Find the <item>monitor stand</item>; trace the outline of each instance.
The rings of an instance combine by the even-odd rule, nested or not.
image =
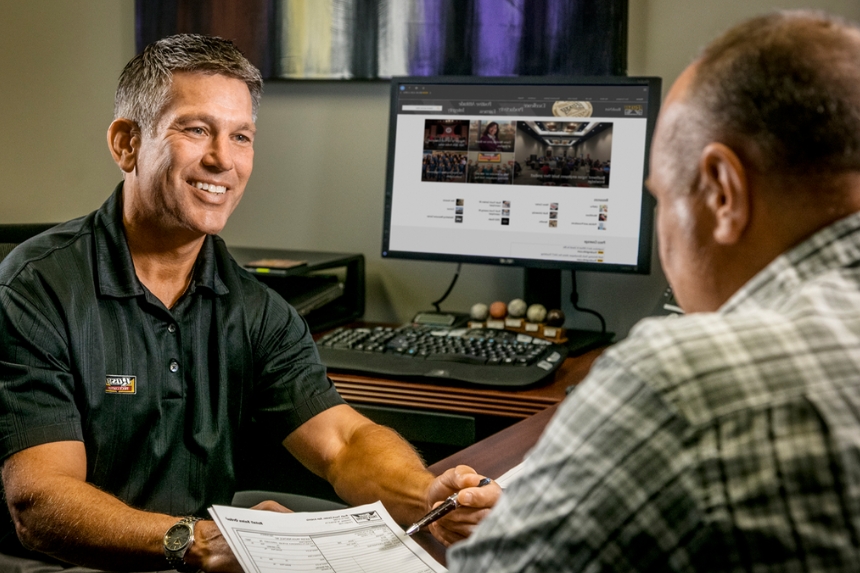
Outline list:
[[[549,310],[562,308],[561,279],[561,271],[557,269],[525,268],[524,273],[524,299],[529,305],[537,303],[541,304]],[[594,330],[568,329],[564,332],[568,339],[567,345],[572,355],[580,354],[592,349],[609,344],[615,336],[613,332],[602,332]]]
[[[524,299],[529,305],[534,304],[541,304],[548,310],[562,308],[561,284],[561,271],[556,269],[526,268],[524,271]]]

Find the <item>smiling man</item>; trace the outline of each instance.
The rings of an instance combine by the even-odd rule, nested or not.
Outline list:
[[[205,519],[208,506],[231,502],[251,426],[281,442],[301,463],[331,482],[342,499],[355,504],[382,500],[397,521],[411,524],[438,501],[459,490],[465,508],[432,526],[434,534],[447,544],[466,536],[499,495],[497,486],[470,489],[482,478],[464,466],[434,478],[404,440],[356,413],[340,398],[322,366],[305,322],[287,303],[234,263],[218,235],[243,195],[252,170],[256,114],[262,86],[260,74],[227,40],[182,34],[153,43],[127,65],[120,78],[113,120],[107,134],[109,148],[125,179],[97,212],[61,225],[19,246],[0,266],[0,452],[3,488],[10,515],[0,521],[0,571],[7,573],[107,570],[241,571],[214,523]],[[271,501],[261,508],[285,510]]]
[[[648,186],[657,201],[660,260],[686,317],[643,320],[624,341],[603,353],[584,382],[567,398],[525,463],[525,469],[469,539],[453,547],[448,556],[450,572],[637,571],[782,571],[851,572],[860,570],[860,206],[860,28],[820,13],[788,12],[759,17],[734,28],[713,43],[677,80],[667,97],[654,134]]]
[[[114,159],[125,174],[123,189],[123,225],[138,278],[169,310],[185,292],[191,280],[191,271],[206,236],[220,233],[242,196],[253,167],[254,107],[248,86],[239,79],[223,75],[194,72],[173,73],[169,103],[156,119],[150,133],[140,130],[136,121],[120,115],[111,125],[108,132],[108,143]]]

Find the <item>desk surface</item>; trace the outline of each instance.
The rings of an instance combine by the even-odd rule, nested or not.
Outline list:
[[[457,465],[468,465],[480,474],[496,479],[507,471],[521,462],[529,451],[537,442],[546,426],[559,408],[556,404],[534,415],[480,441],[428,467],[436,476]]]

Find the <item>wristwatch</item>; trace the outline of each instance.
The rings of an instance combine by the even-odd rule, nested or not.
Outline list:
[[[166,558],[170,566],[180,573],[195,573],[198,569],[185,563],[184,557],[188,549],[194,541],[194,525],[201,518],[191,517],[185,517],[176,523],[168,529],[163,538],[164,552]]]

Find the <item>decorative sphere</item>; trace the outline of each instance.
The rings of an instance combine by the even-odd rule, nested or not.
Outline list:
[[[486,304],[482,303],[477,303],[472,306],[470,310],[470,314],[471,318],[478,321],[482,321],[486,320],[489,314],[489,308]]]
[[[497,319],[502,319],[506,316],[507,312],[507,305],[502,301],[495,301],[490,305],[489,309],[489,313],[492,318]]]
[[[565,316],[563,312],[559,309],[552,309],[547,313],[546,318],[546,324],[549,326],[559,327],[563,325],[565,320]]]
[[[520,318],[524,316],[527,309],[527,305],[524,300],[518,298],[511,300],[508,304],[508,313],[510,317],[516,318]]]
[[[545,318],[547,313],[546,309],[543,305],[539,304],[533,304],[528,307],[526,315],[528,322],[538,323],[542,322]]]

